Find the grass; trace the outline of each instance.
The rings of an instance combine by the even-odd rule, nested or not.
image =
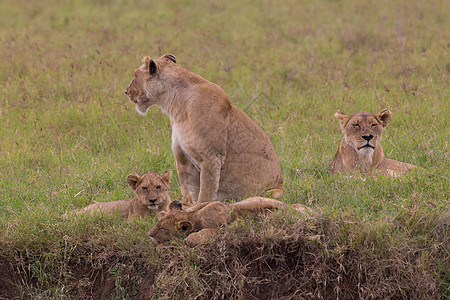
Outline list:
[[[402,298],[449,298],[448,210],[450,33],[447,12],[450,8],[446,1],[284,1],[280,2],[224,1],[55,1],[37,2],[0,0],[0,96],[0,258],[0,296],[38,298],[139,298],[153,294],[155,298],[193,298],[241,298],[250,295],[269,295],[264,286],[285,283],[297,284],[298,290],[286,287],[270,297],[343,298],[374,298],[384,295]],[[155,57],[167,53],[175,54],[179,64],[222,86],[234,103],[257,121],[270,136],[280,159],[287,190],[282,200],[291,203],[304,203],[322,212],[319,219],[303,223],[288,215],[278,215],[257,221],[240,223],[224,231],[215,245],[198,249],[189,249],[182,245],[168,253],[157,253],[146,235],[157,220],[147,219],[125,222],[116,217],[83,218],[64,220],[60,217],[65,211],[97,201],[119,200],[133,195],[125,180],[127,174],[176,169],[171,149],[169,119],[156,107],[150,109],[146,118],[139,117],[123,92],[143,54]],[[382,144],[387,157],[419,165],[421,169],[399,180],[333,176],[326,171],[341,138],[338,121],[332,116],[337,109],[350,113],[363,110],[377,112],[390,107],[394,117],[384,133]],[[290,263],[266,262],[275,271],[271,273],[255,264],[256,254],[245,249],[258,249],[260,258],[284,259]],[[318,261],[292,257],[289,251],[315,253]],[[170,193],[173,200],[181,197],[177,178],[173,175]],[[304,272],[292,263],[304,262]],[[357,282],[364,290],[351,290]],[[239,255],[245,257],[237,263],[234,259]],[[288,279],[283,272],[292,272]]]

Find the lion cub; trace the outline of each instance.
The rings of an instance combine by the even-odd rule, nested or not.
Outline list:
[[[221,87],[178,65],[173,55],[166,55],[154,60],[147,56],[143,58],[143,64],[134,71],[134,77],[125,90],[130,101],[134,102],[137,112],[144,115],[152,105],[156,105],[170,117],[172,132],[172,149],[175,157],[178,176],[180,182],[182,195],[186,196],[192,192],[195,201],[203,202],[212,200],[235,199],[265,193],[277,198],[284,192],[283,180],[279,162],[273,146],[269,138],[262,128],[247,115],[231,103],[228,97]]]
[[[370,173],[374,171],[392,177],[396,177],[416,167],[415,165],[386,158],[382,148],[379,143],[384,130],[391,118],[391,113],[387,108],[379,113],[375,114],[364,112],[355,113],[349,116],[339,111],[335,112],[335,117],[339,119],[341,130],[343,134],[343,138],[331,164],[330,169],[332,172],[336,171],[342,173],[352,173],[356,171],[363,173]]]
[[[260,197],[254,197],[230,204],[226,204],[217,201],[211,202],[201,203],[185,209],[183,203],[190,202],[191,194],[189,194],[183,202],[175,201],[171,202],[168,212],[163,212],[158,223],[149,232],[150,237],[157,245],[163,245],[175,237],[186,236],[185,242],[190,246],[194,246],[203,242],[210,236],[216,233],[219,228],[228,224],[240,217],[249,217],[270,211],[291,207],[301,213],[306,215],[313,214],[313,210],[301,204],[286,204],[278,200]]]
[[[149,215],[154,215],[158,212],[167,211],[170,203],[170,199],[168,192],[171,174],[171,169],[160,175],[154,172],[149,172],[141,176],[134,174],[127,175],[127,181],[131,188],[136,194],[133,198],[108,202],[98,202],[87,206],[83,208],[70,211],[68,214],[78,214],[99,212],[111,214],[117,213],[123,218],[143,217]]]

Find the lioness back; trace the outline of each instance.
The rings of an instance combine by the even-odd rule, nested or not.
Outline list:
[[[117,214],[121,217],[126,219],[129,215],[129,210],[131,198],[129,199],[120,200],[108,202],[97,202],[89,205],[80,209],[75,210],[68,213],[83,214],[87,213],[90,214],[100,213],[113,214]]]
[[[221,172],[217,199],[234,199],[252,196],[256,196],[262,193],[277,190],[273,197],[278,197],[282,195],[284,191],[283,179],[278,158],[274,148],[269,138],[262,128],[258,125],[247,115],[236,107],[232,106],[230,119],[234,120],[228,128],[229,141],[227,147],[227,154]]]

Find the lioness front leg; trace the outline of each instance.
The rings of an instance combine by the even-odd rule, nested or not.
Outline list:
[[[219,158],[215,158],[209,160],[202,163],[200,175],[200,191],[198,199],[198,203],[216,200],[219,186],[220,175],[221,169],[223,162],[223,160]]]
[[[174,155],[175,155],[177,172],[180,184],[183,197],[185,197],[191,193],[196,202],[199,196],[200,186],[200,173],[194,165],[189,161],[184,153],[181,148],[177,145],[172,147]]]

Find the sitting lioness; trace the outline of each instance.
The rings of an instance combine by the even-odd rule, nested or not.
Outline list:
[[[250,117],[233,105],[221,87],[178,65],[173,55],[166,55],[154,60],[147,56],[143,58],[143,64],[135,70],[133,78],[125,91],[130,101],[134,102],[137,112],[144,115],[152,105],[156,105],[170,117],[172,132],[172,148],[176,161],[177,171],[183,197],[192,192],[195,201],[201,202],[215,200],[234,199],[256,195],[266,192],[277,199],[284,191],[282,175],[279,162],[273,146],[268,136]]]
[[[252,197],[233,204],[226,204],[216,201],[212,202],[200,203],[192,207],[183,210],[181,203],[177,201],[172,201],[168,212],[162,213],[159,222],[149,232],[150,237],[157,245],[162,245],[169,241],[173,238],[187,235],[185,241],[188,245],[193,246],[202,243],[206,238],[215,233],[219,228],[228,224],[240,217],[245,217],[254,216],[269,211],[283,208],[291,206],[296,210],[303,213],[312,213],[312,210],[305,206],[300,204],[296,204],[290,205],[273,199],[258,197]],[[191,197],[190,193],[187,197]]]
[[[101,212],[103,213],[112,214],[118,213],[123,218],[143,217],[150,215],[154,215],[158,212],[167,211],[170,203],[170,198],[168,192],[171,174],[170,169],[161,175],[154,172],[149,172],[141,176],[134,174],[127,175],[127,181],[131,188],[136,194],[133,198],[108,202],[97,202],[80,209],[70,211],[69,214],[77,214]]]
[[[352,173],[356,171],[363,173],[370,173],[374,171],[389,176],[396,177],[416,167],[415,165],[386,158],[382,148],[379,143],[384,129],[391,119],[391,112],[386,109],[377,114],[362,112],[355,113],[349,116],[339,111],[335,112],[335,117],[339,119],[341,130],[343,134],[343,138],[331,164],[330,169],[332,172],[337,171],[341,173]]]

